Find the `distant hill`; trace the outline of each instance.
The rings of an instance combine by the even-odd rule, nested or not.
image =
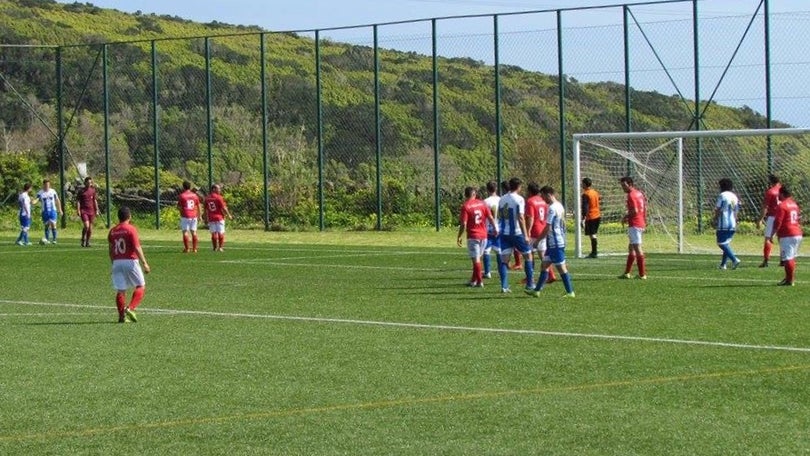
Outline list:
[[[236,35],[210,39],[214,129],[215,179],[236,184],[261,181],[261,159],[252,152],[261,147],[261,102],[259,28],[216,23],[200,24],[176,17],[127,13],[96,7],[89,3],[60,4],[50,0],[0,0],[0,42],[5,44],[58,45],[117,43],[109,45],[110,129],[115,179],[125,179],[133,168],[152,164],[151,101],[151,40],[157,40],[161,162],[168,172],[203,183],[207,159],[205,36]],[[321,45],[324,137],[329,185],[355,189],[369,187],[375,159],[374,58],[373,48],[325,41]],[[496,120],[493,67],[469,58],[441,58],[439,64],[442,164],[442,187],[454,192],[466,182],[484,182],[494,177]],[[266,34],[268,108],[273,172],[277,182],[286,179],[312,179],[317,126],[314,40],[292,34]],[[396,177],[398,188],[418,188],[432,185],[433,110],[431,57],[410,52],[380,49],[381,110],[384,165],[389,176]],[[558,78],[504,64],[501,69],[504,173],[554,183],[559,180]],[[49,119],[53,130],[57,84],[55,80],[55,53],[52,49],[0,48],[0,121],[6,134],[8,151],[26,150],[46,154],[53,143],[40,118]],[[65,118],[75,117],[66,140],[74,160],[86,161],[98,175],[104,168],[100,149],[103,120],[103,87],[99,45],[62,48]],[[566,116],[568,132],[624,131],[624,86],[612,82],[582,83],[569,78],[566,85]],[[635,131],[688,129],[692,118],[683,101],[674,96],[631,90],[633,127]],[[707,127],[717,129],[763,128],[766,118],[751,110],[712,105]]]

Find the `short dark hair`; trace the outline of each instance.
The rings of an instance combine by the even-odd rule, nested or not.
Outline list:
[[[792,197],[792,193],[788,187],[784,185],[782,185],[779,190],[779,194],[780,198],[784,199],[785,198]]]
[[[92,180],[93,179],[89,176],[87,176],[86,178],[85,176],[84,182],[85,186],[89,184]]]
[[[769,174],[768,177],[768,182],[772,185],[774,185],[780,183],[780,180],[777,176],[773,174]]]
[[[501,191],[504,193],[509,192],[509,185],[508,181],[503,181],[500,183]]]
[[[492,193],[497,192],[498,188],[498,184],[495,180],[491,180],[486,184],[486,188],[489,193]]]
[[[540,192],[540,186],[535,182],[530,182],[527,186],[528,193],[533,196],[539,194]]]
[[[130,210],[127,206],[123,206],[119,208],[118,212],[118,216],[119,222],[123,222],[130,219],[131,217],[131,212]]]
[[[587,188],[592,186],[592,180],[589,178],[587,177],[582,180],[582,185]]]
[[[544,195],[552,195],[555,193],[555,189],[553,187],[549,186],[545,186],[540,189],[540,193]]]
[[[187,180],[182,183],[183,190],[190,190],[191,188],[191,183]]]
[[[508,183],[510,192],[511,191],[516,191],[520,187],[522,183],[521,179],[517,177],[512,177],[514,178],[509,179]]]
[[[619,181],[622,183],[626,183],[628,185],[633,186],[634,184],[633,178],[629,176],[625,176],[619,179]]]
[[[31,189],[32,185],[30,182],[26,182],[23,187],[23,191],[27,191]]]
[[[733,188],[733,184],[730,178],[723,178],[719,180],[719,186],[722,192],[723,191],[731,191]]]
[[[477,192],[475,188],[471,186],[469,186],[465,188],[464,192],[465,198],[470,198]]]

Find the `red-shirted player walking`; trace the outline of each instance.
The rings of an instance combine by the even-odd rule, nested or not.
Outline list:
[[[457,237],[457,246],[462,247],[462,236],[465,230],[467,231],[467,245],[473,268],[472,276],[468,286],[475,287],[483,287],[483,277],[482,258],[487,242],[487,221],[494,226],[497,234],[497,225],[490,209],[486,203],[476,197],[477,191],[472,187],[465,187],[465,194],[466,200],[461,209],[459,221],[459,229]]]
[[[118,211],[119,223],[112,228],[108,234],[109,254],[112,264],[112,279],[113,285],[117,292],[116,301],[120,324],[128,321],[137,322],[137,317],[134,311],[140,304],[145,293],[145,282],[144,273],[149,273],[150,269],[141,247],[137,229],[130,223],[131,215],[129,208],[123,205]],[[126,303],[126,292],[129,287],[135,287],[129,304]]]
[[[188,181],[183,181],[183,189],[178,198],[178,208],[180,212],[180,227],[182,232],[184,248],[183,253],[189,252],[189,237],[191,240],[191,250],[197,253],[198,247],[197,225],[201,215],[201,205],[199,196],[191,190],[191,183]]]
[[[629,241],[625,272],[619,277],[625,279],[630,278],[630,273],[634,262],[637,262],[638,267],[639,279],[647,279],[645,257],[642,248],[642,241],[643,233],[646,227],[646,199],[642,192],[635,188],[632,177],[626,176],[620,179],[620,183],[627,196],[626,202],[627,210],[622,222],[628,225],[628,235]]]
[[[211,192],[204,200],[205,215],[211,235],[212,246],[214,251],[223,251],[225,239],[225,216],[229,219],[233,218],[221,193],[221,188],[218,184],[211,185]]]
[[[77,194],[77,211],[82,223],[81,247],[90,247],[90,240],[92,232],[93,224],[95,218],[99,213],[99,209],[97,201],[97,193],[91,177],[86,177],[84,181],[84,186]]]
[[[777,285],[786,286],[793,286],[795,282],[796,259],[803,235],[801,224],[801,213],[798,204],[793,200],[791,192],[784,186],[780,186],[778,195],[780,202],[774,215],[773,228],[773,232],[778,236],[780,247],[780,257],[785,270],[785,278]]]

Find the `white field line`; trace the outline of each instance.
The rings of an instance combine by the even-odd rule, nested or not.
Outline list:
[[[682,339],[583,333],[521,329],[497,328],[462,326],[393,322],[366,320],[278,315],[222,312],[153,308],[146,308],[138,312],[172,315],[182,315],[273,320],[371,326],[418,329],[440,331],[470,332],[524,335],[621,341],[657,343],[769,351],[777,351],[810,353],[810,347],[800,347],[769,345],[761,345]],[[108,309],[108,307],[91,305],[4,300],[0,299],[0,303],[4,304],[91,309]]]

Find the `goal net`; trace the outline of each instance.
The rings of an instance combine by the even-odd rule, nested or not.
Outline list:
[[[644,251],[660,253],[717,253],[713,223],[713,213],[719,190],[718,181],[722,178],[730,178],[742,205],[734,247],[739,253],[753,255],[762,253],[762,230],[755,226],[760,217],[763,197],[768,185],[768,174],[774,174],[791,189],[800,207],[810,208],[810,129],[785,128],[781,129],[650,132],[640,133],[590,133],[573,135],[574,178],[578,196],[582,191],[582,179],[588,177],[601,196],[601,224],[598,235],[599,255],[625,254],[627,250],[626,230],[621,223],[626,207],[626,196],[618,182],[621,177],[630,175],[647,200],[647,226],[644,237]],[[576,228],[575,255],[579,257],[590,253],[590,243],[578,222]],[[576,197],[575,220],[582,220],[582,201]]]

